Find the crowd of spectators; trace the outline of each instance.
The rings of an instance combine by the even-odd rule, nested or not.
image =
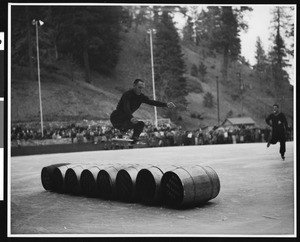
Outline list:
[[[271,134],[271,130],[268,126],[264,129],[251,127],[251,128],[242,126],[241,128],[219,127],[215,126],[210,128],[203,129],[189,130],[183,130],[179,127],[180,128],[171,128],[167,126],[162,126],[157,129],[151,125],[141,134],[141,138],[147,142],[149,146],[177,146],[196,145],[219,144],[227,144],[244,143],[263,142],[267,142]],[[288,132],[287,140],[292,140],[291,132]]]
[[[243,126],[239,128],[225,127],[208,127],[203,129],[189,130],[184,130],[180,127],[168,124],[159,125],[157,128],[149,123],[146,123],[144,130],[140,135],[141,143],[150,147],[165,146],[207,145],[208,144],[227,144],[259,142],[267,142],[271,133],[271,129],[268,127],[264,128],[246,127]],[[86,143],[91,142],[95,144],[102,142],[108,142],[119,135],[119,131],[108,125],[96,126],[91,126],[91,125],[83,127],[72,124],[66,128],[62,127],[50,129],[49,130],[45,129],[43,138],[40,130],[35,130],[28,128],[23,128],[20,126],[13,126],[11,132],[11,140],[15,141],[19,144],[23,141],[53,139],[51,140],[67,139],[71,143]],[[287,136],[288,141],[293,140],[292,133],[290,130]],[[130,129],[124,136],[131,137],[132,134]]]

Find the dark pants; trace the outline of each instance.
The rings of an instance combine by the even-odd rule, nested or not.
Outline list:
[[[277,144],[275,143],[280,142],[280,146],[279,153],[282,155],[284,155],[286,151],[286,138],[285,133],[284,131],[280,131],[274,130],[276,131],[273,131],[269,140],[269,143],[272,144]]]
[[[118,129],[122,132],[126,132],[130,129],[133,129],[133,134],[132,138],[138,138],[143,130],[144,126],[145,125],[143,121],[139,121],[135,124],[132,123],[128,117],[121,112],[116,110],[114,110],[111,115],[110,118],[110,120],[114,128]]]

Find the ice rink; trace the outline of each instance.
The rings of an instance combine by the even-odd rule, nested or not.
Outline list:
[[[283,162],[279,153],[279,143],[268,148],[265,143],[255,143],[228,145],[187,146],[177,147],[151,148],[105,151],[83,152],[11,157],[11,168],[9,196],[8,201],[9,233],[13,236],[33,235],[38,236],[70,236],[77,234],[84,236],[219,236],[279,236],[295,237],[295,219],[296,213],[294,203],[295,190],[294,177],[296,170],[294,159],[294,142],[286,142],[286,158]],[[151,164],[155,165],[166,164],[182,165],[189,164],[196,164],[212,167],[218,174],[222,186],[219,195],[203,206],[181,210],[168,208],[163,206],[150,206],[137,203],[127,203],[119,201],[68,195],[46,191],[41,184],[41,169],[45,166],[62,162],[111,164],[118,163]]]

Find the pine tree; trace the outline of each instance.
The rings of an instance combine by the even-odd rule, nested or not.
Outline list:
[[[59,51],[66,53],[72,53],[75,59],[79,60],[85,67],[86,79],[87,82],[92,82],[91,78],[90,69],[91,68],[103,74],[110,74],[116,65],[118,60],[118,55],[120,51],[119,42],[120,39],[119,34],[121,30],[120,19],[122,15],[122,8],[120,7],[104,6],[106,7],[68,7],[61,19],[62,25],[60,26],[59,43]]]
[[[196,23],[199,14],[198,13],[198,6],[189,6],[189,14],[188,19],[186,25],[188,32],[188,39],[191,43],[192,42],[198,46],[200,42],[199,40],[200,40],[198,36],[197,37]]]
[[[206,29],[203,31],[207,37],[210,44],[210,48],[214,49],[223,54],[223,59],[222,72],[223,80],[227,81],[227,75],[228,65],[230,61],[237,60],[240,54],[241,48],[240,38],[239,34],[241,30],[247,29],[247,24],[243,20],[243,11],[253,10],[247,7],[234,8],[231,6],[224,6],[220,7],[216,6],[209,6],[207,12],[208,13],[201,15],[205,17],[203,21],[200,26]]]
[[[185,25],[183,29],[183,41],[186,42],[192,42],[193,40],[193,32],[194,34],[192,19],[189,15]]]
[[[33,72],[34,74],[34,60],[36,60],[36,56],[34,53],[33,47],[35,44],[35,37],[34,39],[35,29],[33,25],[32,26],[32,22],[34,15],[29,7],[27,5],[25,8],[20,6],[12,6],[11,13],[11,21],[12,25],[11,32],[11,59],[13,67],[18,66],[22,66],[29,67],[30,74],[30,78],[33,79],[34,77]]]
[[[34,69],[34,62],[36,54],[35,28],[32,24],[33,19],[44,21],[44,26],[39,26],[39,43],[41,68],[47,68],[59,58],[66,56],[75,60],[85,68],[87,82],[91,82],[91,76],[90,69],[106,74],[112,73],[118,61],[118,55],[120,51],[119,43],[120,39],[119,34],[123,30],[122,25],[126,27],[128,23],[121,22],[121,18],[125,16],[125,21],[128,21],[128,12],[120,6],[90,7],[84,6],[80,7],[76,6],[12,6],[12,60],[13,66],[19,65],[30,66],[31,74]]]
[[[238,23],[236,15],[235,15],[231,6],[223,6],[221,7],[213,6],[208,8],[207,18],[205,22],[211,22],[208,26],[208,38],[211,45],[210,45],[212,49],[215,49],[223,54],[223,59],[222,72],[223,80],[227,81],[227,71],[229,62],[229,58],[236,59],[240,52],[240,44]]]
[[[220,8],[216,6],[209,6],[207,11],[206,13],[203,9],[196,23],[197,36],[201,36],[199,37],[208,41],[208,46],[210,49],[214,49],[219,50],[219,46],[215,45],[214,40],[219,37],[220,28],[221,24],[221,8]]]
[[[213,93],[208,92],[204,95],[204,99],[203,102],[204,106],[210,108],[214,107],[214,104],[213,99],[214,101],[213,97],[214,98],[212,94]]]
[[[285,44],[283,37],[284,37],[284,28],[287,18],[284,7],[275,7],[272,12],[273,16],[272,22],[272,27],[274,31],[272,34],[273,42],[273,46],[269,54],[272,70],[275,88],[279,92],[283,83],[286,82],[288,83],[288,78],[289,80],[288,74],[285,69],[288,65],[287,60],[284,58],[287,56]]]
[[[229,61],[229,58],[236,59],[240,53],[241,46],[239,36],[239,32],[237,19],[232,10],[232,7],[226,6],[222,8],[222,21],[220,40],[218,44],[223,46],[223,65],[222,70],[223,78],[226,82],[227,80],[227,73]]]
[[[138,26],[145,24],[146,26],[151,21],[151,17],[152,9],[148,6],[130,6],[130,10],[133,14],[133,20],[135,24],[135,32],[137,32],[138,28]]]
[[[293,15],[291,14],[286,13],[288,12],[292,13],[295,11],[294,7],[290,7],[285,9],[288,11],[285,11],[285,22],[284,20],[285,35],[284,35],[287,40],[289,40],[290,43],[289,46],[286,46],[286,50],[287,54],[292,56],[293,58],[294,56],[294,22]]]
[[[207,73],[207,68],[203,62],[201,61],[199,65],[199,72],[201,77],[201,81],[204,82],[205,82],[205,76]]]
[[[287,49],[287,53],[293,57],[294,57],[294,23],[293,23],[287,33],[287,37],[292,39],[292,44],[291,42],[290,48]]]
[[[47,21],[47,24],[42,26],[38,26],[39,50],[40,57],[41,69],[46,68],[48,63],[51,62],[49,50],[50,46],[49,36],[49,31],[50,27],[48,19],[48,12],[49,7],[41,6],[12,6],[11,16],[12,26],[11,30],[12,58],[12,67],[20,66],[24,66],[29,67],[30,74],[30,78],[33,79],[36,77],[33,75],[36,68],[36,39],[36,27],[33,23],[33,20],[40,20],[44,22]]]
[[[177,104],[178,108],[182,110],[186,108],[187,103],[185,99],[186,94],[186,81],[183,75],[185,71],[185,67],[183,59],[183,55],[181,51],[180,41],[178,33],[176,29],[172,20],[172,16],[170,15],[169,11],[165,10],[157,19],[155,22],[156,27],[156,31],[154,45],[154,56],[155,76],[155,80],[159,98],[165,101],[172,100]]]
[[[201,44],[202,47],[207,47],[209,46],[207,42],[209,38],[209,27],[211,23],[210,21],[207,21],[208,16],[207,12],[202,9],[202,11],[198,14],[197,15],[195,22],[195,28],[196,40],[199,45]]]
[[[257,37],[256,46],[256,56],[255,54],[256,63],[254,67],[255,68],[257,72],[261,72],[265,71],[265,70],[267,63],[267,57],[263,48],[261,39],[259,38],[261,37]]]

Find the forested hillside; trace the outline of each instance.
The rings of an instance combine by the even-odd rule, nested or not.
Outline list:
[[[211,7],[199,14],[188,15],[186,9],[175,7],[122,6],[114,7],[37,7],[13,6],[12,11],[11,62],[11,123],[24,122],[39,122],[40,114],[37,63],[36,26],[32,25],[32,19],[42,19],[44,24],[38,28],[40,71],[43,117],[46,122],[83,120],[81,119],[107,120],[111,112],[115,107],[123,91],[130,88],[134,79],[141,78],[147,80],[146,94],[152,97],[152,75],[149,30],[153,31],[153,50],[156,93],[157,99],[165,101],[173,101],[178,107],[171,112],[164,109],[158,109],[159,117],[171,118],[173,122],[187,129],[216,125],[227,118],[245,116],[252,117],[258,126],[265,126],[264,119],[275,102],[279,104],[291,125],[293,118],[293,87],[289,83],[287,74],[284,68],[286,64],[284,57],[285,51],[279,30],[274,32],[274,48],[268,54],[260,49],[258,40],[257,63],[253,68],[240,54],[240,46],[239,33],[245,26],[240,17],[251,8]],[[175,27],[173,18],[175,11],[189,16],[182,35]],[[144,105],[135,115],[144,119],[153,119],[154,114],[153,107]],[[218,84],[219,96],[217,91]]]

